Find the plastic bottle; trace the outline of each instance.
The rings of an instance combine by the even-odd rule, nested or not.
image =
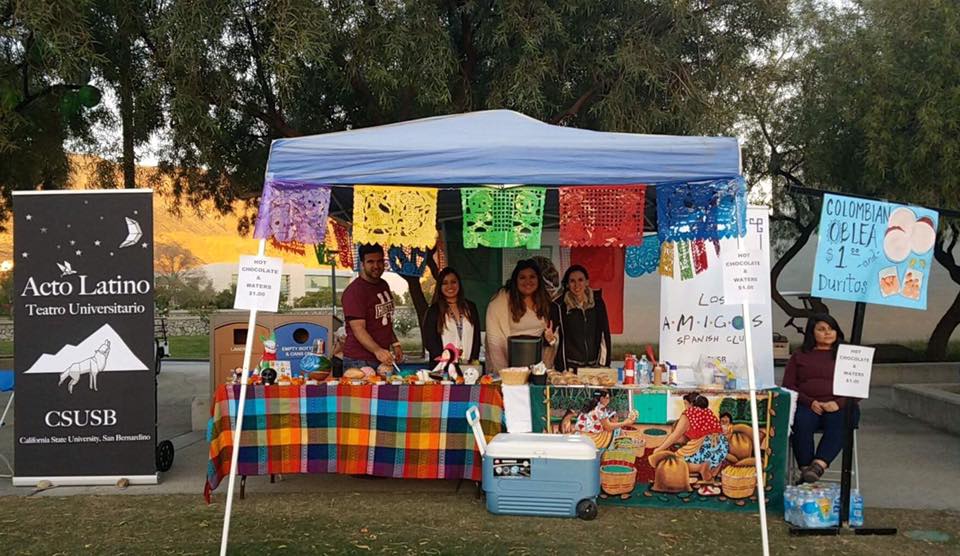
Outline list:
[[[831,497],[826,490],[817,491],[817,505],[819,512],[819,527],[828,527],[832,525],[832,502]]]
[[[819,510],[817,506],[817,502],[812,493],[804,497],[802,502],[803,526],[807,528],[816,528],[820,526],[819,514]]]
[[[792,518],[793,504],[793,491],[791,485],[787,485],[784,490],[784,518],[788,523],[792,523],[791,516]]]
[[[639,373],[639,384],[646,386],[650,384],[650,370],[652,366],[645,354],[641,354],[637,372]]]
[[[833,526],[839,526],[840,522],[840,495],[839,490],[832,489],[830,495],[831,493],[831,505],[832,503],[830,524]]]
[[[864,503],[862,495],[860,494],[858,490],[854,489],[851,493],[850,513],[849,524],[853,527],[862,527],[864,523]]]
[[[797,498],[798,492],[795,486],[789,485],[785,488],[784,497],[784,518],[788,523],[799,526],[802,525],[797,518]]]

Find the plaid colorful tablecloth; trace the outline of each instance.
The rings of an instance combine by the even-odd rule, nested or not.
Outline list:
[[[396,478],[480,480],[482,473],[481,459],[464,413],[471,406],[478,405],[483,430],[488,439],[502,431],[503,401],[498,385],[328,385],[297,386],[248,386],[237,475],[316,473],[365,474]],[[233,440],[232,434],[240,392],[240,386],[222,385],[217,389],[207,430],[209,457],[205,497],[229,474]]]

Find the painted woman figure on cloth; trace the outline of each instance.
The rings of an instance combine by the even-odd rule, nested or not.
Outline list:
[[[611,396],[609,390],[595,390],[591,398],[583,408],[577,418],[573,428],[575,433],[582,434],[592,439],[598,449],[603,449],[609,446],[614,432],[624,426],[635,422],[637,416],[634,411],[621,421],[616,420],[616,412],[609,407]]]
[[[698,473],[704,482],[712,481],[719,471],[729,452],[729,441],[725,435],[719,419],[709,408],[709,400],[696,392],[690,392],[683,397],[686,408],[677,421],[674,428],[662,444],[653,453],[669,450],[675,444],[682,441],[685,443],[676,452],[687,462],[690,473]]]

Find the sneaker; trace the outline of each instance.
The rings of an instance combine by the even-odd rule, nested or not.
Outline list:
[[[808,483],[815,483],[821,478],[825,470],[824,468],[817,463],[813,463],[802,470],[801,475],[803,482]]]

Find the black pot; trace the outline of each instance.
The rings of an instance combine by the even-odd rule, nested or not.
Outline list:
[[[547,377],[546,373],[537,375],[531,373],[530,378],[530,383],[534,385],[542,385],[540,386],[546,385],[547,381]]]
[[[508,366],[513,367],[526,367],[534,365],[542,361],[542,341],[541,337],[533,336],[517,335],[508,338]]]

